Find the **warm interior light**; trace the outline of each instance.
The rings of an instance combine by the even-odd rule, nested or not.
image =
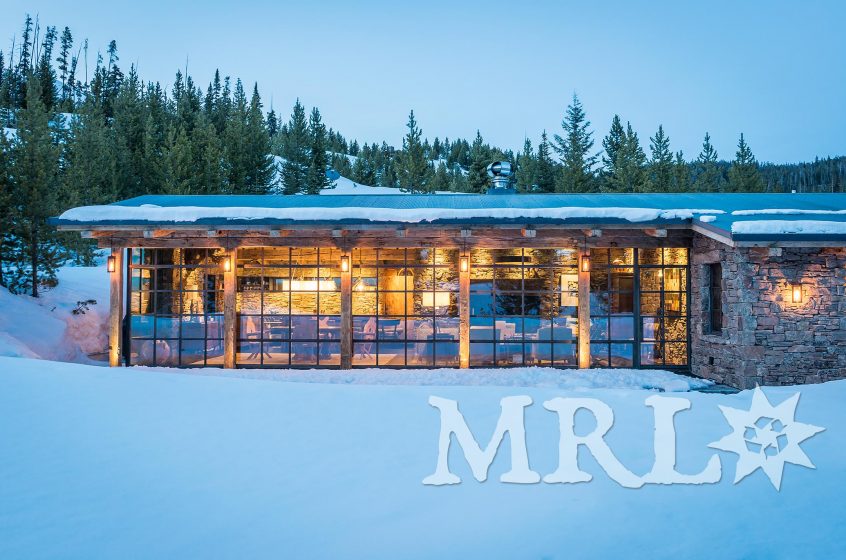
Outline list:
[[[802,303],[803,297],[801,284],[794,284],[792,287],[792,303]]]
[[[460,271],[463,272],[468,272],[469,270],[469,257],[467,256],[461,256],[460,259]]]
[[[224,272],[230,272],[231,270],[231,259],[229,256],[225,256],[222,262],[222,268]]]
[[[591,269],[590,256],[588,255],[583,255],[581,258],[581,271],[584,272],[589,272]]]
[[[292,279],[294,280],[282,279],[282,291],[306,291],[311,292],[318,291],[318,289],[323,292],[337,291],[337,287],[335,281],[329,279],[307,278],[301,279]]]
[[[349,265],[349,256],[347,255],[342,255],[341,258],[341,262],[340,264],[342,273],[343,272],[348,272],[350,268]]]
[[[107,272],[112,273],[116,272],[116,258],[113,256],[108,256],[107,259]]]
[[[426,307],[447,307],[450,303],[450,294],[447,292],[423,292],[421,295],[421,306]]]

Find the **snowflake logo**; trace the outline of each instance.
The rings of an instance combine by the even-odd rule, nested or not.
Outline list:
[[[772,406],[761,389],[756,387],[753,394],[751,407],[749,411],[719,405],[719,407],[733,431],[718,441],[711,443],[709,447],[720,450],[735,453],[739,456],[734,482],[735,484],[759,468],[766,474],[775,488],[779,491],[785,463],[791,463],[809,468],[815,468],[799,444],[825,429],[823,428],[795,421],[794,417],[800,394],[797,393],[777,406]]]

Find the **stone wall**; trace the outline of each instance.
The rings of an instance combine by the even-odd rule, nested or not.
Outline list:
[[[846,377],[846,248],[731,248],[697,233],[693,242],[691,276],[693,289],[691,296],[691,368],[693,374],[740,388],[751,388],[757,384],[772,385],[815,383]],[[702,332],[707,323],[703,306],[706,264],[722,262],[723,333],[709,334]],[[802,303],[792,303],[791,287],[796,283],[802,284]]]

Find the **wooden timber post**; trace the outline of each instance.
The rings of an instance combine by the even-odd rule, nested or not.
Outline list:
[[[579,368],[585,369],[590,367],[590,252],[586,248],[581,254],[579,259],[578,288],[578,356]]]
[[[229,369],[234,369],[236,364],[236,339],[237,325],[236,302],[236,289],[237,249],[232,248],[228,251],[225,258],[227,258],[229,262],[228,270],[224,268],[224,297],[223,301],[224,313],[224,368]]]
[[[110,273],[109,347],[109,366],[114,367],[121,366],[122,348],[123,318],[124,260],[125,248],[111,248],[111,255],[114,260],[114,271]]]
[[[351,280],[352,272],[352,265],[350,256],[347,252],[343,252],[342,259],[346,256],[346,270],[341,269],[341,306],[340,345],[340,369],[351,369],[352,365],[352,356],[353,352],[352,343],[352,335],[353,331],[352,318],[352,284]]]
[[[462,254],[459,262],[462,263],[461,259],[465,259],[466,265],[466,270],[461,270],[465,267],[459,264],[459,278],[460,282],[459,289],[459,367],[463,369],[469,368],[470,346],[470,264],[469,254]]]

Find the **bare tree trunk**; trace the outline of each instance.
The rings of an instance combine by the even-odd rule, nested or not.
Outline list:
[[[37,226],[31,227],[30,252],[31,280],[32,284],[31,289],[31,295],[36,298],[39,297],[38,290],[38,230]]]

